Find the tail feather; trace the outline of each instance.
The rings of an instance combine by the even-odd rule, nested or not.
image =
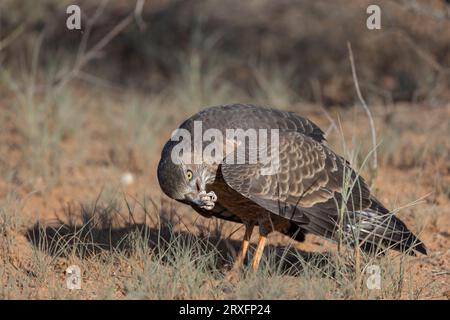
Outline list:
[[[392,249],[414,255],[416,251],[426,255],[427,250],[423,242],[416,237],[399,218],[394,215],[388,210],[376,198],[371,198],[371,203],[370,207],[362,210],[350,211],[345,213],[342,229],[339,226],[339,219],[336,215],[331,215],[329,211],[339,210],[326,205],[312,207],[311,208],[301,208],[310,221],[306,224],[299,225],[304,232],[309,232],[329,239],[338,240],[343,234],[349,245],[358,245],[365,251],[376,253],[384,249]]]
[[[414,255],[414,250],[426,255],[427,251],[425,246],[422,241],[417,238],[406,226],[399,218],[390,213],[382,214],[378,211],[370,209],[367,210],[350,213],[345,222],[346,229],[346,233],[357,236],[360,243],[365,244],[362,247],[366,249],[373,250],[374,247],[385,247]]]

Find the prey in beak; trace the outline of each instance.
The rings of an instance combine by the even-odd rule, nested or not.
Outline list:
[[[212,191],[211,191],[207,193],[203,190],[198,193],[196,198],[192,198],[188,196],[187,200],[201,208],[207,210],[212,210],[214,207],[217,200],[217,198],[216,194]]]

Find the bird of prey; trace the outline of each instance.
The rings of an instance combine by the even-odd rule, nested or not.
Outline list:
[[[258,226],[259,238],[252,263],[253,270],[257,270],[268,234],[275,230],[300,242],[305,240],[305,234],[310,233],[335,241],[344,236],[353,245],[358,245],[364,250],[373,253],[393,249],[415,255],[415,251],[426,254],[426,247],[408,228],[373,196],[363,178],[351,168],[349,162],[332,151],[325,140],[323,131],[311,121],[292,112],[247,104],[233,104],[206,108],[184,121],[178,128],[191,134],[195,134],[195,123],[201,122],[201,135],[211,128],[227,137],[226,131],[230,129],[252,130],[278,130],[277,149],[268,148],[273,144],[266,144],[265,149],[271,157],[277,152],[276,171],[264,173],[262,169],[268,164],[258,159],[249,160],[249,150],[264,147],[248,145],[242,161],[227,161],[235,156],[239,145],[226,137],[220,141],[226,151],[219,161],[183,161],[173,151],[182,139],[169,139],[163,148],[157,174],[161,189],[170,198],[189,205],[204,217],[213,217],[244,224],[245,232],[241,248],[235,261],[235,269],[241,266],[247,253],[250,238],[254,227]],[[191,148],[185,159],[190,159],[203,151],[207,142],[202,141],[200,150]]]

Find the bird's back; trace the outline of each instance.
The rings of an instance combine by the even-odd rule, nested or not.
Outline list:
[[[223,132],[227,129],[253,129],[257,130],[262,129],[274,129],[295,131],[310,137],[319,142],[325,141],[324,133],[315,123],[292,112],[279,110],[274,108],[264,107],[252,104],[229,104],[227,105],[215,106],[207,108],[197,113],[186,120],[179,127],[192,132],[194,125],[194,121],[202,121],[203,131],[212,128],[217,129]]]

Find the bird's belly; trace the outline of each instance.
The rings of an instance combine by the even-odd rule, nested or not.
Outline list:
[[[269,233],[275,230],[282,232],[288,228],[290,224],[289,220],[274,214],[260,206],[231,188],[225,183],[213,183],[206,191],[214,191],[217,196],[217,203],[240,218],[245,223],[251,223],[258,224],[260,228],[264,229],[265,233]]]

